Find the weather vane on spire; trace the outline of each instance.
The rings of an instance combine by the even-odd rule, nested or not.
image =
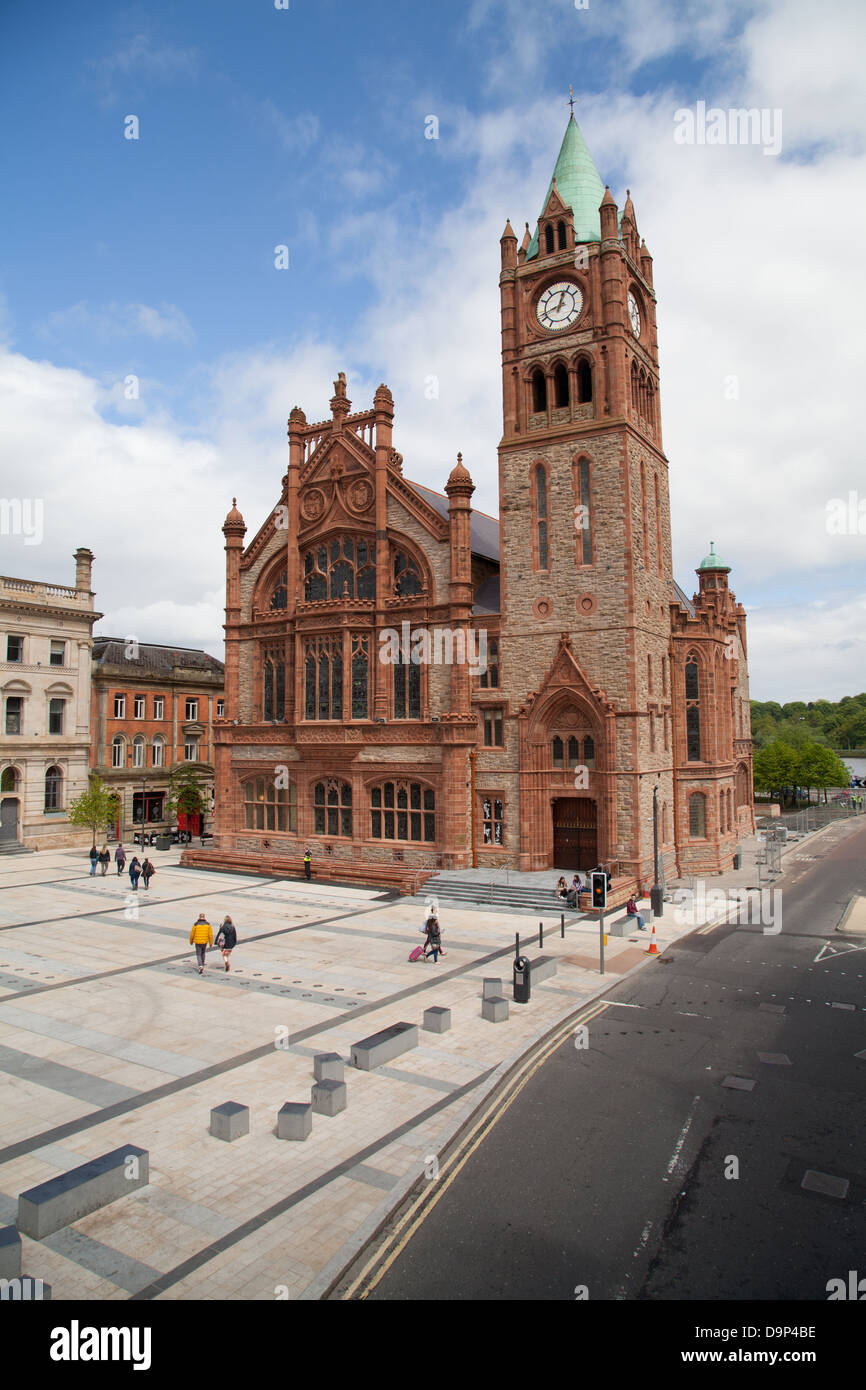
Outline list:
[[[573,117],[575,100],[573,92],[573,86],[570,85],[569,90],[570,96],[569,103],[571,112],[571,116]]]

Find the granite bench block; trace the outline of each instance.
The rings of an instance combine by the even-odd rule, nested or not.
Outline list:
[[[557,961],[555,957],[541,956],[530,961],[531,980],[532,986],[541,983],[557,974]]]
[[[340,1054],[333,1052],[316,1054],[314,1061],[314,1076],[316,1081],[331,1080],[340,1082],[344,1080],[344,1061]]]
[[[451,1009],[435,1006],[426,1009],[423,1018],[423,1030],[441,1034],[449,1031],[451,1027]]]
[[[0,1277],[7,1279],[17,1279],[21,1272],[21,1240],[17,1228],[13,1226],[0,1228]]]
[[[283,1140],[304,1141],[312,1131],[312,1125],[313,1107],[311,1103],[292,1103],[288,1102],[283,1105],[278,1113],[277,1136]]]
[[[501,978],[484,977],[482,985],[482,997],[486,999],[503,997],[503,983]]]
[[[402,1022],[391,1026],[352,1045],[351,1050],[352,1065],[359,1069],[368,1071],[385,1064],[419,1045],[419,1026]]]
[[[507,1020],[509,1016],[509,1006],[507,998],[494,996],[482,999],[482,1017],[487,1020],[496,1023]]]
[[[211,1110],[210,1131],[213,1136],[229,1142],[249,1134],[249,1107],[233,1102],[227,1102]]]
[[[332,1080],[325,1080],[315,1083],[311,1089],[311,1108],[314,1113],[332,1117],[345,1110],[347,1106],[347,1088],[344,1082]]]
[[[130,1143],[19,1194],[17,1229],[34,1239],[40,1239],[121,1198],[147,1185],[149,1180],[149,1153]]]

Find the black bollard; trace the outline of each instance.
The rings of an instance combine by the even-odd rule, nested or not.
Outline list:
[[[515,957],[518,957],[520,953],[519,942],[519,932],[515,932]]]
[[[543,922],[539,921],[539,948],[543,947]]]
[[[561,936],[564,940],[565,930],[565,925],[564,912],[561,915]]]

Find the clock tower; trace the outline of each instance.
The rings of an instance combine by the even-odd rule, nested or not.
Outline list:
[[[666,846],[674,843],[670,644],[673,591],[667,459],[662,451],[655,300],[650,253],[640,239],[630,193],[621,212],[600,177],[572,114],[535,230],[518,243],[509,221],[501,240],[503,434],[499,449],[502,673],[519,742],[520,867],[530,869],[603,860],[635,875],[651,875],[654,787]]]

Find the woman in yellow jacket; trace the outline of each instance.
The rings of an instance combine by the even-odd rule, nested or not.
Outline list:
[[[203,971],[208,947],[213,945],[212,929],[203,913],[199,915],[191,930],[189,939],[191,944],[195,945],[196,956],[200,975]]]

